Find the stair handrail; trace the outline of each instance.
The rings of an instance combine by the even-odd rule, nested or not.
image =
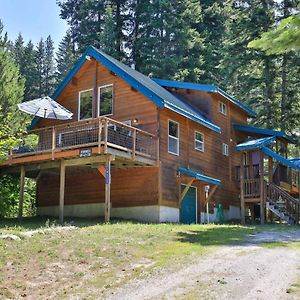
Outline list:
[[[295,204],[300,205],[300,201],[291,196],[290,194],[280,188],[280,187],[273,183],[268,183],[267,186],[267,197],[269,196],[269,192],[268,194],[270,188],[271,188],[277,191],[281,196],[294,203]]]

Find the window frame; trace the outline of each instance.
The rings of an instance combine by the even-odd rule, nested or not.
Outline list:
[[[225,156],[229,156],[229,145],[228,144],[223,142],[222,145],[222,154]]]
[[[99,117],[103,117],[112,116],[114,113],[114,85],[112,82],[111,84],[101,85],[103,86],[98,86],[98,90],[97,103],[97,116]],[[111,114],[101,115],[100,116],[101,100],[101,92],[100,94],[101,88],[111,87],[110,86],[112,87],[112,112]]]
[[[168,153],[174,155],[179,156],[180,152],[180,124],[177,122],[171,119],[168,119]],[[178,137],[170,136],[169,132],[170,126],[170,122],[173,122],[177,124],[178,128],[177,131],[178,129]],[[175,139],[177,144],[178,153],[177,153],[170,151],[170,145],[169,140],[170,138]]]
[[[205,138],[203,133],[199,131],[195,130],[194,135],[194,148],[195,150],[200,152],[204,152],[205,147],[204,143],[205,145]],[[196,146],[196,142],[198,142],[202,144],[202,149],[198,149]],[[197,133],[201,134],[202,138],[202,141],[198,140],[196,137]]]
[[[81,94],[85,92],[92,91],[93,91],[93,88],[88,88],[90,89],[80,90],[78,93],[78,114],[77,118],[78,116],[78,121],[84,120],[88,120],[93,119],[93,110],[92,112],[92,116],[90,118],[82,119],[80,118],[81,108]],[[93,108],[93,93],[92,95],[92,100],[91,104]]]
[[[219,101],[219,112],[224,115],[226,116],[227,114],[227,104],[221,101]]]

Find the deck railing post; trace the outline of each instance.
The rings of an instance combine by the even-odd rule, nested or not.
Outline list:
[[[136,129],[133,130],[132,139],[132,159],[135,160],[136,152],[136,143],[137,133]]]
[[[107,149],[108,135],[108,120],[105,120],[104,129],[104,151],[105,155],[107,153]]]
[[[102,127],[102,121],[103,120],[99,119],[98,128],[99,126],[98,131],[98,152],[100,155],[101,151],[101,143]]]
[[[55,128],[53,125],[52,130],[52,160],[54,160],[54,156],[56,145],[56,135]]]

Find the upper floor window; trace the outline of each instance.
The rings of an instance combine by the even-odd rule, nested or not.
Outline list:
[[[228,144],[224,143],[222,145],[222,151],[223,155],[224,155],[228,156],[229,154],[229,149]]]
[[[103,86],[99,87],[99,109],[98,114],[99,116],[103,116],[112,115],[113,113],[113,85],[105,85],[107,86]]]
[[[172,154],[179,155],[179,124],[176,122],[172,120],[169,120],[168,127],[168,152]]]
[[[204,136],[201,132],[195,131],[195,148],[196,150],[204,152]]]
[[[227,115],[227,105],[225,103],[221,102],[219,102],[219,112],[220,112],[225,115]]]
[[[93,103],[92,105],[93,95],[93,90],[91,89],[87,90],[81,91],[79,93],[78,114],[78,120],[87,119],[92,118],[93,115],[92,112]]]

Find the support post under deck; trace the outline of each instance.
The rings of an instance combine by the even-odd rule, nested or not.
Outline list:
[[[260,218],[261,224],[264,224],[265,222],[265,203],[264,186],[264,154],[265,153],[261,152],[260,159],[259,169],[260,177]]]
[[[18,218],[19,222],[21,222],[22,221],[23,213],[24,194],[25,178],[25,169],[24,165],[21,165],[20,176],[20,184],[19,197],[19,201]]]
[[[60,183],[59,200],[59,221],[61,225],[63,225],[64,219],[64,203],[65,185],[65,161],[63,160],[61,160],[60,167]]]
[[[111,204],[111,164],[111,160],[110,158],[106,161],[105,168],[105,222],[108,223],[110,222]]]
[[[245,224],[245,205],[244,188],[244,152],[241,152],[240,170],[240,191],[241,209],[241,223],[244,224]]]

